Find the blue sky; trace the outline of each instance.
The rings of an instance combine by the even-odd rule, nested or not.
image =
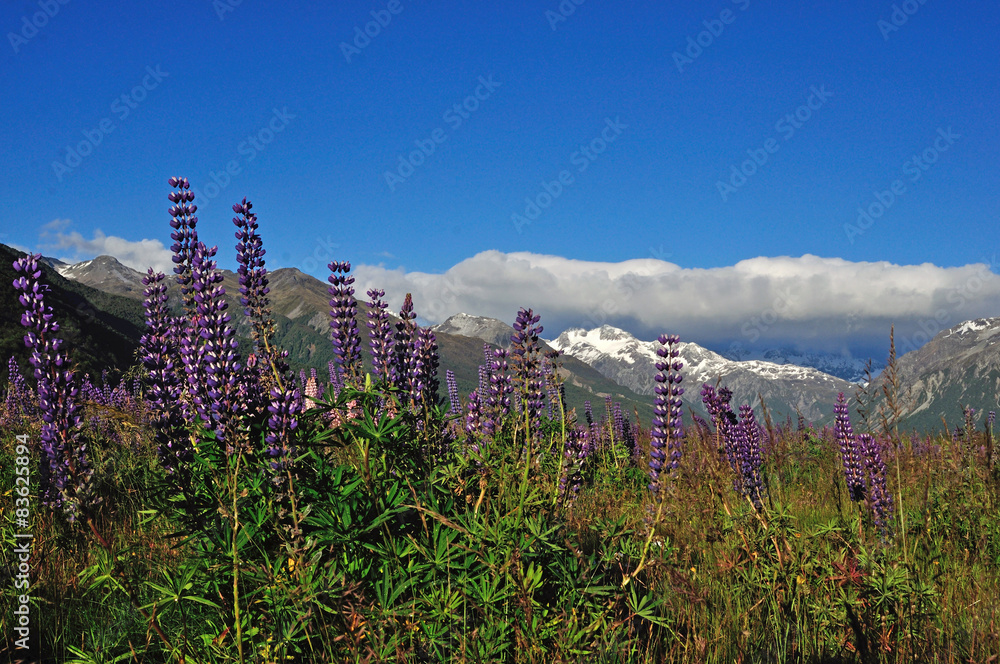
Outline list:
[[[36,0],[4,3],[0,12],[4,41],[0,48],[0,143],[8,177],[0,181],[0,195],[7,201],[0,241],[77,261],[116,249],[134,261],[163,259],[155,240],[169,246],[167,177],[187,176],[198,193],[200,236],[219,246],[222,267],[235,267],[230,205],[247,195],[255,204],[271,268],[294,266],[325,279],[328,260],[350,260],[365,279],[381,278],[415,289],[485,256],[525,256],[538,270],[543,257],[559,257],[607,275],[602,265],[664,260],[695,280],[752,259],[793,257],[793,281],[822,280],[807,256],[851,265],[918,266],[943,270],[984,263],[994,275],[1000,172],[1000,51],[997,47],[1000,7],[985,2],[803,2],[613,3],[597,0],[434,4],[421,0],[330,3],[186,0],[161,4]],[[924,298],[898,315],[904,325],[915,325],[977,271],[969,269],[940,283],[918,271],[913,287]],[[763,262],[751,279],[735,279],[751,303],[729,332],[775,304],[774,262]],[[949,320],[990,313],[992,286],[947,311]],[[647,334],[661,324],[621,309],[604,318]],[[534,293],[527,281],[515,292],[547,306],[561,297]],[[807,300],[831,296],[832,267]],[[587,324],[580,311],[560,317],[556,325]],[[674,269],[642,263],[644,279]],[[857,305],[858,317],[872,318],[882,305]],[[441,316],[453,312],[449,300],[427,309]],[[465,290],[460,299],[470,309],[477,304]]]

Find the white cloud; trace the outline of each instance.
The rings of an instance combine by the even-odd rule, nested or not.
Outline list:
[[[802,348],[865,353],[869,349],[886,347],[890,324],[896,326],[897,347],[919,346],[935,333],[971,318],[1000,315],[1000,277],[992,271],[998,261],[948,268],[931,265],[897,265],[886,262],[857,262],[814,256],[752,258],[732,266],[707,269],[687,268],[651,258],[614,263],[592,262],[541,254],[486,251],[459,263],[440,275],[362,265],[355,268],[359,296],[371,287],[385,288],[392,307],[398,308],[406,291],[413,293],[416,313],[434,323],[460,312],[493,317],[512,323],[519,306],[531,307],[541,316],[547,338],[569,327],[594,327],[608,322],[648,339],[665,332],[680,334],[686,340],[717,346],[734,342],[760,348],[789,344]]]
[[[48,254],[60,252],[56,257],[68,263],[73,263],[91,259],[101,255],[111,255],[127,266],[144,273],[150,267],[168,274],[172,273],[173,265],[171,258],[172,252],[158,240],[145,239],[132,241],[115,236],[107,236],[99,229],[94,230],[92,239],[86,239],[77,231],[66,232],[71,224],[70,220],[56,219],[42,227],[40,234],[42,252]]]

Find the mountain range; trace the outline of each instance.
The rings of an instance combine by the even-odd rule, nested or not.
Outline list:
[[[758,405],[762,397],[774,419],[801,415],[817,423],[830,422],[837,393],[853,396],[862,378],[863,364],[851,358],[776,349],[755,357],[742,351],[729,358],[688,341],[680,345],[687,408],[702,412],[700,393],[701,383],[724,384],[734,392],[734,406],[746,402]],[[931,430],[960,423],[963,406],[976,407],[981,421],[987,411],[1000,409],[1000,317],[968,321],[940,333],[924,346],[899,358],[901,427]],[[53,305],[77,367],[94,375],[109,367],[124,370],[134,364],[138,340],[143,331],[141,274],[109,256],[72,264],[46,258],[45,278],[53,290],[46,301]],[[560,374],[565,378],[568,405],[580,411],[585,401],[592,401],[598,412],[606,395],[639,413],[644,423],[650,420],[657,342],[640,340],[622,329],[606,326],[590,330],[570,329],[545,344],[563,352]],[[317,367],[324,376],[326,365],[333,357],[329,336],[329,296],[326,283],[291,267],[269,272],[271,305],[278,331],[276,343],[289,351],[293,368]],[[484,346],[509,346],[512,326],[496,319],[458,314],[435,326],[441,360],[442,395],[445,369],[453,369],[462,396],[475,389]],[[0,355],[15,355],[27,369],[16,291],[8,287],[0,291]],[[250,350],[249,327],[241,311],[237,274],[222,270],[231,312],[244,354]],[[0,278],[13,281],[12,260],[23,254],[0,244]],[[367,348],[364,306],[360,307],[357,321]],[[882,376],[877,376],[868,390],[877,395]],[[174,303],[180,302],[176,285],[170,287]]]
[[[977,425],[982,428],[987,411],[1000,411],[1000,317],[967,321],[941,332],[922,347],[898,359],[899,401],[902,407],[902,427],[923,431],[947,428],[954,429],[956,425],[963,425],[963,409],[968,405],[976,410]]]
[[[294,268],[282,268],[268,273],[271,309],[277,326],[276,345],[290,352],[289,361],[294,369],[317,368],[321,377],[326,375],[328,362],[333,359],[329,328],[329,297],[327,284]],[[114,358],[113,367],[123,371],[133,364],[144,323],[142,274],[110,256],[101,256],[75,265],[45,258],[44,278],[52,288],[51,298],[58,303],[66,292],[81,291],[84,295],[75,295],[76,300],[109,300],[118,309],[126,311],[131,325],[127,335],[100,345],[105,348],[119,347],[123,349]],[[652,407],[650,400],[616,384],[588,365],[573,358],[566,358],[559,373],[565,379],[567,407],[582,412],[585,401],[602,402],[608,395],[631,411],[637,411],[646,423],[651,419]],[[454,370],[460,395],[467,395],[478,386],[478,368],[484,361],[484,341],[475,337],[436,331],[441,367],[439,378],[443,395],[446,369]],[[20,307],[13,289],[6,289],[11,302],[0,328],[9,341],[0,347],[7,355],[15,354],[25,368],[27,355],[20,341],[23,331],[19,324]],[[238,275],[222,269],[232,322],[241,340],[240,352],[245,356],[252,346],[249,340],[249,325],[240,305]],[[88,345],[73,342],[73,354],[87,357],[84,368],[99,375],[106,354],[94,356]],[[363,304],[357,319],[367,362],[368,332]],[[77,316],[65,307],[56,307],[57,320],[67,319],[72,328],[84,326],[84,322],[74,322]],[[1,274],[10,273],[10,282],[15,277],[9,264],[23,253],[4,247],[9,257]],[[174,306],[180,307],[179,287],[169,278],[168,293]],[[5,364],[0,371],[2,377],[7,369]]]
[[[733,361],[694,343],[682,342],[678,346],[686,390],[684,398],[692,406],[701,409],[700,392],[703,383],[724,385],[733,391],[733,408],[745,402],[757,406],[761,397],[773,416],[783,419],[788,416],[796,418],[799,413],[809,421],[821,421],[831,413],[839,392],[852,393],[856,385],[845,380],[808,367],[755,360]],[[659,360],[655,351],[662,345],[655,341],[642,342],[626,331],[606,325],[593,330],[573,329],[565,331],[551,343],[556,348],[589,364],[611,379],[641,394],[653,395],[655,364]]]

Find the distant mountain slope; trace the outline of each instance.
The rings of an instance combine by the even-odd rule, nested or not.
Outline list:
[[[982,414],[991,410],[1000,410],[1000,318],[986,318],[964,322],[940,333],[922,347],[899,358],[898,371],[902,388],[900,400],[905,412],[900,428],[924,430],[943,429],[942,417],[953,428],[962,422],[962,408],[969,405],[980,413],[979,426],[982,427]]]
[[[296,369],[314,366],[325,368],[327,363],[334,358],[327,330],[325,334],[301,321],[296,321],[282,315],[282,307],[274,304],[275,298],[280,303],[300,298],[302,293],[292,293],[289,297],[278,291],[271,295],[276,329],[276,340],[281,348],[289,351],[290,364]],[[111,293],[141,302],[144,298],[142,280],[144,274],[124,265],[112,256],[100,256],[94,259],[70,265],[62,264],[56,268],[64,277],[107,293]],[[244,354],[252,346],[250,342],[251,332],[249,321],[243,313],[240,297],[238,275],[228,270],[222,270],[232,324],[240,337]],[[173,306],[180,307],[180,290],[172,276],[168,274],[168,290]]]
[[[814,369],[787,364],[782,365],[756,360],[738,362],[729,360],[696,344],[681,342],[680,357],[684,364],[685,400],[700,410],[700,389],[703,383],[715,384],[718,380],[734,392],[734,406],[744,402],[756,405],[760,393],[774,417],[795,416],[799,412],[809,420],[819,421],[831,415],[838,392],[853,393],[855,386],[849,382]],[[660,345],[657,341],[643,342],[623,330],[606,325],[590,331],[579,329],[568,330],[550,343],[555,347],[589,364],[610,379],[641,394],[653,394],[653,372],[649,369],[657,361],[656,350]]]
[[[823,373],[834,376],[853,383],[863,383],[865,378],[865,369],[868,359],[851,357],[834,353],[814,352],[804,352],[791,348],[773,348],[762,351],[747,351],[739,348],[738,343],[732,348],[725,350],[720,353],[729,360],[737,361],[758,360],[779,364],[789,364],[817,369]],[[878,374],[884,367],[884,362],[872,359],[872,375]]]
[[[328,363],[333,357],[329,334],[329,297],[327,284],[294,268],[283,268],[268,273],[272,311],[278,327],[276,345],[289,351],[293,366],[317,368],[321,376],[326,376]],[[568,407],[582,411],[585,400],[591,400],[597,413],[601,412],[604,396],[610,395],[629,409],[637,408],[647,425],[651,418],[651,400],[618,385],[588,365],[573,358],[563,358]],[[484,363],[483,339],[461,334],[451,334],[443,330],[435,330],[441,361],[441,396],[445,395],[445,370],[453,369],[463,401],[478,384],[478,366]],[[136,301],[143,299],[141,280],[143,275],[108,256],[72,265],[60,265],[58,269],[73,279]],[[239,283],[236,273],[222,270],[234,325],[239,335],[249,337],[250,329],[239,302]],[[357,320],[362,339],[363,356],[368,364],[369,333],[364,302],[367,297],[362,294]],[[501,322],[486,318],[497,332],[491,337],[495,345],[508,345],[512,328]],[[179,288],[171,281],[170,292],[175,303],[179,303]],[[250,347],[244,339],[244,352]]]
[[[496,319],[460,313],[433,327],[435,332],[466,336],[480,339],[495,346],[504,347],[509,347],[514,330],[512,326]]]
[[[135,363],[135,353],[144,325],[144,317],[141,305],[134,300],[98,290],[65,278],[43,260],[42,281],[52,289],[45,296],[45,303],[52,307],[55,319],[60,325],[58,336],[65,341],[63,348],[69,353],[72,367],[98,377],[104,369],[124,371]],[[29,354],[22,341],[26,331],[20,324],[23,308],[18,299],[18,292],[11,286],[17,274],[11,264],[25,254],[0,243],[0,323],[0,378],[6,382],[7,367],[6,359],[12,355],[17,358],[23,373],[30,376]]]
[[[143,299],[143,286],[141,282],[144,274],[120,263],[117,259],[110,256],[103,255],[94,259],[70,265],[64,263],[55,267],[60,275],[70,280],[75,281],[105,292],[126,296],[135,299]]]

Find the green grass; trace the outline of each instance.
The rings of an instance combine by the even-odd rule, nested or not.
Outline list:
[[[733,491],[731,472],[708,438],[688,435],[680,473],[669,489],[660,523],[651,523],[646,473],[609,449],[593,455],[582,473],[586,481],[575,501],[560,494],[562,427],[554,422],[533,439],[531,459],[524,458],[524,426],[510,420],[492,442],[473,453],[460,436],[441,457],[427,454],[448,440],[446,424],[432,415],[420,425],[406,410],[378,418],[376,393],[345,391],[303,425],[309,442],[289,493],[274,492],[253,452],[236,463],[203,438],[191,485],[208,508],[186,506],[158,466],[149,432],[133,421],[118,424],[138,435],[127,446],[95,438],[90,446],[102,503],[93,513],[94,529],[68,526],[34,503],[33,626],[46,662],[129,662],[201,662],[236,662],[241,661],[624,662],[981,662],[1000,652],[1000,525],[997,518],[999,481],[976,446],[938,439],[939,451],[915,451],[907,438],[885,459],[896,510],[894,528],[885,539],[875,530],[866,505],[848,501],[836,442],[812,432],[785,432],[766,453],[767,502],[759,513]],[[26,422],[0,435],[0,490],[4,569],[11,565],[14,434],[25,433],[38,444],[38,422]],[[2,637],[8,639],[15,594],[3,572]],[[349,399],[363,416],[332,428],[320,412],[347,412]],[[634,575],[650,527],[654,528],[649,565]]]

